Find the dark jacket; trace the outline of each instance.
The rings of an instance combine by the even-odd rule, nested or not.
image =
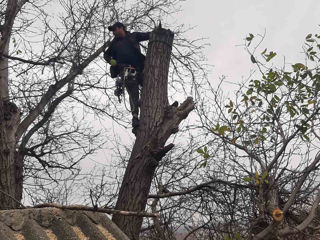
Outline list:
[[[111,74],[111,77],[115,77],[119,74],[121,65],[126,64],[134,66],[138,71],[142,71],[144,66],[145,56],[141,52],[139,42],[149,40],[150,33],[135,32],[131,33],[126,31],[126,35],[124,38],[120,37],[116,37],[112,40],[108,49],[104,53],[104,58],[109,64],[111,59],[115,59],[117,61],[117,65],[114,67],[111,66],[110,70]]]

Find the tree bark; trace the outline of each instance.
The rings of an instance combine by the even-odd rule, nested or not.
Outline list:
[[[21,8],[28,0],[8,0],[5,12],[5,18],[4,25],[1,26],[0,53],[0,209],[10,209],[19,207],[22,196],[22,171],[23,167],[21,154],[16,149],[16,134],[20,118],[20,114],[16,105],[9,101],[8,81],[9,77],[8,66],[9,68],[8,59],[4,56],[8,55],[9,50],[9,46],[13,24],[17,14],[21,9]]]
[[[8,52],[8,44],[9,43],[5,44],[3,51],[1,52],[0,59],[0,98],[3,99],[7,100],[9,98],[8,89],[8,59],[2,56],[4,55],[1,54],[7,54]],[[1,46],[1,42],[0,44]]]
[[[141,114],[140,125],[135,143],[133,148],[119,193],[116,209],[122,210],[141,211],[145,210],[152,180],[158,163],[167,152],[171,150],[174,145],[172,144],[165,146],[167,140],[172,134],[177,132],[180,122],[187,117],[194,107],[193,99],[190,97],[178,107],[169,105],[168,96],[168,74],[173,38],[173,34],[170,30],[166,30],[159,27],[151,33],[145,65],[144,76],[144,84],[141,97]],[[139,239],[139,234],[143,219],[142,217],[128,217],[113,215],[113,221],[132,239]]]
[[[8,101],[4,101],[0,97],[0,209],[7,209],[18,208],[20,204],[22,197],[22,158],[20,154],[16,151],[16,132],[19,122],[20,114],[19,116],[19,111],[16,105]]]
[[[8,52],[12,29],[14,22],[15,19],[17,14],[25,3],[28,1],[26,0],[20,0],[19,2],[16,0],[8,0],[7,2],[7,6],[5,12],[5,19],[4,23],[1,27],[0,50],[0,98],[8,100],[7,99],[9,98],[8,83],[8,59],[3,56],[5,55],[9,55]]]

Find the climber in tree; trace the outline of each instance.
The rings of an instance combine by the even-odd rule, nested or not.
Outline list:
[[[127,31],[125,26],[121,22],[117,22],[107,28],[114,33],[114,38],[111,42],[109,47],[104,53],[104,57],[107,62],[111,65],[110,69],[111,77],[114,78],[119,75],[124,74],[124,70],[129,66],[133,67],[136,74],[133,81],[125,82],[125,86],[129,95],[130,104],[132,115],[132,131],[135,135],[139,126],[139,85],[142,86],[143,82],[143,73],[145,57],[141,52],[139,42],[149,40],[150,33],[135,32],[131,33]]]

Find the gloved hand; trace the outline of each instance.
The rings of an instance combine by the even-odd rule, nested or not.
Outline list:
[[[117,64],[117,63],[115,59],[111,59],[110,62],[109,62],[111,66],[116,66]]]

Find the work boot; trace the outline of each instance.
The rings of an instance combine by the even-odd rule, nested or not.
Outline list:
[[[132,128],[133,126],[132,133],[134,133],[136,136],[137,132],[137,131],[139,127],[140,122],[138,118],[137,117],[133,117],[132,120]]]

